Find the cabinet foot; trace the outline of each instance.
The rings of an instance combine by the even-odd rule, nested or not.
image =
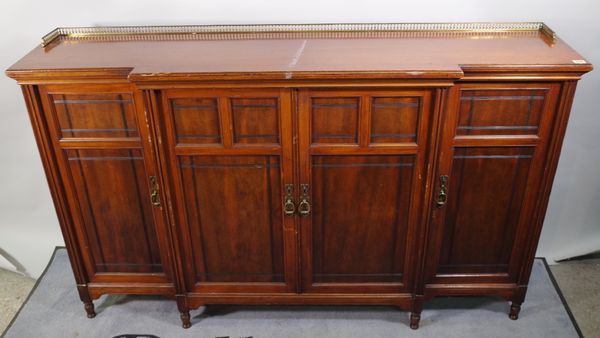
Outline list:
[[[509,314],[509,318],[513,320],[517,320],[518,318],[521,307],[521,305],[513,302],[511,305]]]
[[[413,300],[411,312],[410,317],[410,328],[414,330],[418,329],[420,320],[421,313],[423,309],[423,296],[422,296],[417,295]]]
[[[189,308],[187,305],[186,297],[183,295],[176,295],[177,306],[180,313],[180,317],[182,324],[183,329],[187,329],[191,327],[191,319],[190,315]]]
[[[180,316],[182,323],[182,327],[185,329],[187,329],[191,327],[190,315],[189,311],[185,311],[187,312],[180,312]]]
[[[88,318],[94,318],[96,315],[93,302],[88,291],[87,286],[86,284],[77,284],[77,288],[80,299],[83,302],[86,313]]]
[[[96,315],[94,306],[93,302],[89,301],[91,302],[84,302],[84,307],[88,318],[94,318]]]
[[[410,328],[414,330],[418,329],[419,327],[420,317],[420,313],[416,313],[412,312],[410,316]]]

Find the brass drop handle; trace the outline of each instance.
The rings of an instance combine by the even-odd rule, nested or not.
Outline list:
[[[446,175],[442,175],[439,177],[440,185],[439,191],[436,202],[436,206],[439,208],[443,207],[447,202],[448,197],[447,196],[447,190],[448,176]]]
[[[309,199],[309,185],[307,184],[301,184],[301,200],[298,206],[298,210],[300,215],[305,217],[309,215],[311,211],[311,207]]]
[[[151,202],[154,206],[161,207],[161,203],[160,198],[158,191],[159,189],[156,177],[154,176],[150,176],[151,193],[150,194]]]
[[[285,190],[286,194],[285,195],[283,208],[284,214],[288,216],[292,216],[294,215],[296,211],[296,207],[293,201],[293,185],[291,184],[286,184],[285,186]]]

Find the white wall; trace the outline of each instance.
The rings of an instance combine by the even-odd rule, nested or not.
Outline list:
[[[544,21],[575,48],[599,68],[587,76],[580,82],[538,253],[551,259],[562,258],[600,249],[600,176],[598,169],[600,162],[600,147],[596,139],[600,123],[600,2],[596,1],[555,0],[537,1],[510,0],[498,1],[402,1],[364,0],[238,1],[128,0],[79,1],[69,0],[40,1],[26,0],[2,0],[0,6],[0,68],[5,69],[39,43],[41,36],[57,26],[165,24],[372,22],[449,22],[472,21]],[[23,265],[30,275],[38,276],[46,264],[54,246],[63,243],[20,91],[15,82],[5,77],[0,78],[0,247]],[[0,266],[8,263],[0,260]]]

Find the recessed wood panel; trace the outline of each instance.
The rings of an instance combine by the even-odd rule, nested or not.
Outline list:
[[[390,143],[415,142],[417,135],[418,119],[420,99],[416,97],[373,97],[371,100],[371,143]]]
[[[454,153],[452,169],[448,187],[449,191],[439,269],[438,273],[507,273],[511,255],[524,201],[524,196],[528,183],[528,178],[534,152],[532,146],[522,148],[457,148]]]
[[[78,205],[82,215],[83,223],[92,254],[95,272],[141,272],[146,273],[163,271],[161,263],[149,196],[149,188],[141,151],[136,149],[97,149],[93,150],[64,150],[73,181]]]
[[[186,203],[186,215],[190,230],[190,241],[194,244],[192,248],[197,282],[284,282],[283,255],[283,232],[281,202],[280,164],[278,156],[184,156],[179,158],[183,189]]]
[[[133,101],[130,94],[121,94],[104,93],[100,94],[50,94],[50,100],[54,107],[56,113],[60,135],[63,138],[70,138],[135,137],[139,137],[137,126],[135,121],[135,117]]]
[[[175,99],[171,99],[171,110],[173,115],[174,127],[174,131],[177,143],[192,144],[216,144],[221,143],[220,123],[218,107],[218,102],[216,98],[179,98]]]
[[[462,90],[460,101],[459,120],[456,135],[534,135],[538,134],[544,106],[546,91],[542,90]]]
[[[344,143],[357,144],[358,140],[359,108],[360,98],[356,97],[329,97],[325,98],[311,98],[311,130],[313,143]]]
[[[401,282],[403,272],[412,180],[413,174],[414,156],[397,156],[313,156],[312,161],[313,212],[312,222],[313,283],[335,282],[354,283],[379,282]]]
[[[277,98],[232,98],[230,101],[232,114],[234,143],[243,144],[275,144],[279,143],[279,110]]]

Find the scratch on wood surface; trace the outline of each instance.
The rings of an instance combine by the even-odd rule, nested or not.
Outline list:
[[[306,46],[307,42],[307,40],[305,39],[292,58],[288,66],[290,70],[291,71],[286,72],[285,77],[287,79],[291,79],[293,74],[292,73],[293,68],[294,68],[300,59],[301,56]]]

